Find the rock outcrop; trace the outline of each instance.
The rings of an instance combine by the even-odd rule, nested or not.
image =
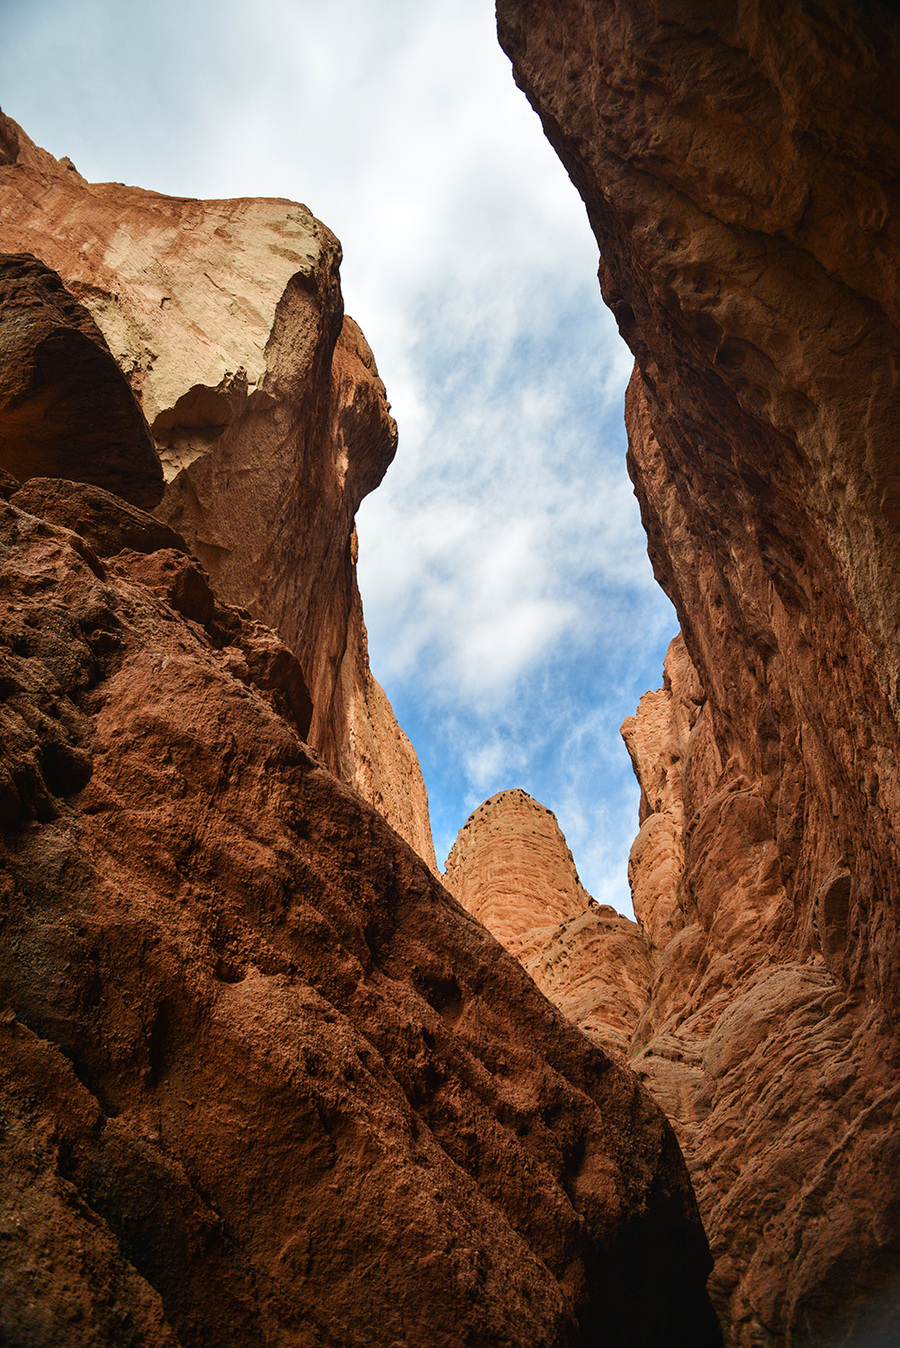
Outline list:
[[[270,631],[218,601],[200,564],[138,511],[98,491],[59,482],[30,484],[0,508],[0,1039],[0,1213],[0,1339],[34,1348],[275,1345],[542,1345],[715,1345],[718,1333],[703,1289],[709,1258],[683,1162],[665,1118],[640,1085],[548,1006],[516,962],[461,909],[381,816],[314,759],[292,714],[297,661]],[[43,500],[92,539],[35,514]]]
[[[883,1008],[849,992],[832,965],[849,884],[848,872],[836,869],[800,916],[815,926],[816,952],[790,941],[789,900],[765,794],[759,783],[734,782],[712,730],[710,707],[679,637],[669,652],[664,689],[647,695],[623,729],[642,788],[642,826],[631,859],[635,912],[650,940],[653,977],[647,1011],[633,1034],[631,1063],[673,1122],[689,1166],[717,1262],[711,1288],[735,1342],[889,1343],[897,1331],[897,1168],[900,1139],[897,1042]]]
[[[14,122],[0,114],[0,250],[32,253],[55,271],[92,315],[139,400],[160,451],[169,486],[157,513],[177,530],[204,564],[220,596],[276,630],[299,659],[314,704],[310,742],[329,767],[368,798],[436,870],[424,785],[414,752],[369,669],[355,570],[354,516],[362,497],[378,485],[396,450],[396,430],[371,352],[355,322],[344,317],[339,278],[340,244],[306,207],[286,200],[196,201],[113,184],[88,184],[73,167],[37,148]],[[74,469],[44,463],[31,465],[35,475],[83,479]]]
[[[900,1337],[900,1101],[897,1030],[900,989],[900,735],[900,542],[897,469],[900,125],[900,20],[882,4],[618,0],[604,7],[573,0],[499,0],[499,32],[517,75],[585,201],[602,252],[601,287],[637,360],[626,404],[631,466],[657,576],[677,607],[685,643],[671,652],[665,690],[648,698],[627,734],[643,788],[642,825],[633,860],[635,903],[651,945],[653,980],[650,1006],[636,1032],[637,1063],[675,1121],[690,1163],[717,1264],[711,1288],[731,1342],[739,1345],[889,1343]]]
[[[639,928],[610,907],[597,904],[582,886],[570,851],[553,813],[519,788],[499,793],[477,808],[462,827],[447,862],[443,881],[452,894],[521,962],[542,992],[590,1038],[624,1060],[629,1050],[632,1034],[645,1009],[650,976],[647,951]]]

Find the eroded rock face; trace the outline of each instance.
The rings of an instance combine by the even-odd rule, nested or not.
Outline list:
[[[131,381],[166,461],[168,476],[209,447],[240,408],[265,385],[268,371],[266,350],[285,289],[294,277],[308,300],[295,299],[294,314],[302,315],[294,336],[298,368],[321,341],[321,328],[330,324],[332,345],[340,328],[339,243],[305,206],[280,199],[243,199],[208,202],[177,198],[121,184],[89,184],[66,160],[58,161],[35,145],[12,120],[0,114],[8,150],[0,166],[0,191],[3,203],[0,244],[6,251],[30,251],[59,272],[69,290],[89,308],[113,353]]]
[[[636,904],[655,951],[652,1004],[637,1034],[641,1066],[675,1121],[691,1163],[716,1259],[714,1295],[735,1344],[890,1342],[900,1334],[896,1276],[900,1263],[896,1006],[900,992],[898,727],[900,564],[897,485],[900,110],[898,18],[882,5],[621,0],[613,6],[499,0],[499,30],[518,77],[583,196],[602,252],[601,286],[637,359],[626,407],[631,466],[657,576],[677,606],[685,642],[671,654],[667,688],[644,705],[628,735],[646,797],[633,869]]]
[[[646,1013],[634,1031],[631,1063],[673,1122],[690,1168],[717,1264],[710,1285],[734,1342],[890,1343],[897,1321],[897,1165],[900,1131],[896,1077],[898,1046],[882,1007],[849,994],[833,955],[845,942],[851,877],[837,868],[799,916],[814,925],[819,951],[811,956],[789,940],[789,901],[764,785],[734,774],[734,761],[723,763],[708,704],[680,637],[669,651],[664,689],[647,695],[623,729],[642,788],[642,826],[632,852],[631,873],[636,912],[651,940],[652,985]]]
[[[667,1123],[641,1087],[549,1007],[514,960],[461,909],[379,815],[317,762],[282,709],[290,684],[266,690],[236,669],[235,644],[248,620],[218,603],[199,564],[175,547],[98,556],[79,535],[4,501],[0,506],[0,676],[3,682],[0,941],[3,1240],[0,1244],[0,1338],[37,1345],[350,1345],[714,1345],[717,1335],[703,1288],[708,1258],[685,1170]]]
[[[552,812],[519,788],[499,793],[477,808],[461,830],[447,861],[444,881],[451,893],[522,963],[542,992],[593,1040],[625,1060],[635,1026],[644,1012],[650,976],[647,952],[640,928],[608,906],[599,906],[583,888],[564,837]]]
[[[69,529],[84,539],[98,556],[111,556],[125,549],[147,553],[163,549],[174,549],[185,553],[189,551],[183,538],[156,517],[130,505],[113,493],[81,481],[30,476],[24,486],[14,482],[6,496],[21,509]]]
[[[198,202],[116,184],[88,184],[72,167],[34,146],[16,124],[0,114],[5,150],[0,167],[0,248],[29,249],[57,270],[71,292],[88,308],[138,396],[159,447],[169,483],[159,514],[180,533],[203,563],[222,597],[275,629],[299,657],[314,707],[309,739],[326,764],[378,806],[435,869],[425,789],[415,755],[370,671],[355,575],[354,515],[364,495],[378,485],[396,450],[396,430],[371,351],[357,325],[344,316],[339,280],[340,244],[305,206],[281,199]],[[34,465],[34,475],[78,477],[61,466]]]

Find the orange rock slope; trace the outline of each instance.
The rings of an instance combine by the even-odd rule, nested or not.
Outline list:
[[[311,742],[331,769],[365,795],[436,870],[425,789],[414,752],[369,669],[355,570],[354,517],[361,499],[379,483],[396,450],[396,430],[370,349],[356,324],[344,315],[339,280],[340,244],[306,207],[286,200],[196,201],[113,184],[88,184],[71,165],[39,150],[11,120],[0,115],[0,250],[32,253],[59,273],[66,285],[89,310],[140,401],[163,459],[168,485],[159,513],[181,533],[208,570],[221,596],[277,629],[299,658],[314,703]]]
[[[900,992],[900,737],[898,733],[900,555],[897,476],[900,123],[900,21],[887,5],[790,0],[708,5],[701,0],[622,0],[601,7],[577,0],[499,0],[499,32],[516,74],[584,198],[601,249],[601,287],[637,360],[626,406],[630,464],[658,577],[676,605],[684,634],[668,657],[666,688],[646,698],[626,733],[644,793],[632,872],[637,912],[649,941],[653,985],[634,1038],[635,1062],[673,1119],[688,1157],[717,1264],[711,1286],[730,1341],[740,1345],[886,1343],[900,1339],[900,1108],[896,1014]]]
[[[326,769],[304,742],[312,711],[297,658],[272,630],[218,599],[202,566],[172,528],[97,485],[38,476],[21,485],[4,472],[0,493],[0,1342],[39,1348],[202,1348],[379,1345],[389,1348],[715,1347],[720,1338],[704,1287],[710,1259],[684,1164],[666,1119],[634,1077],[593,1046],[542,998],[520,967],[453,899],[381,815]]]

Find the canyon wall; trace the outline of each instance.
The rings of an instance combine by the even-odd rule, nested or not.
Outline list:
[[[150,424],[168,482],[158,514],[176,528],[203,563],[222,597],[277,630],[299,659],[314,705],[309,741],[328,766],[367,797],[436,870],[425,789],[415,754],[370,671],[356,580],[354,517],[361,499],[378,485],[396,450],[397,433],[371,351],[357,325],[344,315],[339,278],[340,244],[303,204],[271,198],[198,202],[115,184],[88,184],[68,160],[58,161],[34,145],[16,124],[0,113],[0,251],[32,253],[55,271],[96,322]],[[58,468],[32,465],[31,471],[59,477]],[[3,466],[21,476],[23,466],[7,458]],[[96,483],[117,490],[114,477]]]
[[[1,473],[0,496],[0,1341],[35,1348],[203,1348],[370,1345],[459,1348],[715,1347],[720,1337],[704,1287],[710,1258],[683,1159],[665,1117],[638,1082],[552,1009],[517,963],[454,900],[380,814],[328,770],[304,742],[313,710],[297,657],[272,630],[218,598],[202,565],[170,526],[93,482]],[[26,272],[58,322],[59,288],[35,260],[10,262]],[[78,471],[84,445],[53,444],[53,461]],[[107,452],[104,423],[98,426],[98,462]]]
[[[499,33],[516,75],[584,199],[601,250],[601,288],[637,361],[626,404],[630,464],[656,574],[677,608],[684,637],[670,652],[665,688],[647,698],[625,731],[642,787],[642,824],[631,862],[636,906],[653,966],[648,1006],[631,1042],[636,1064],[672,1116],[688,1158],[716,1261],[711,1288],[730,1341],[739,1345],[889,1343],[900,1337],[900,1090],[898,1078],[900,740],[898,736],[900,577],[898,466],[900,250],[900,21],[882,4],[679,0],[498,0]]]
[[[387,741],[410,821],[424,816],[386,700],[368,676],[361,610],[354,582],[353,500],[378,482],[394,432],[368,347],[339,311],[334,239],[290,203],[184,203],[120,188],[91,188],[3,124],[4,238],[35,249],[50,217],[58,250],[95,279],[71,285],[127,322],[102,329],[49,265],[29,252],[0,256],[0,1114],[0,1341],[35,1348],[202,1348],[379,1345],[389,1348],[715,1348],[721,1338],[704,1285],[711,1261],[686,1168],[669,1123],[635,1076],[586,1039],[544,999],[516,961],[440,886],[431,869],[383,818],[379,772]],[[284,245],[291,274],[258,324],[239,275],[245,223],[264,259],[280,213],[304,227]],[[153,318],[182,303],[168,273],[163,295],[146,280],[184,237],[203,304],[188,284],[168,348],[152,339]],[[229,588],[254,585],[252,608],[280,604],[291,641],[218,594],[205,560]],[[172,476],[160,518],[140,508],[162,492],[162,466],[134,389],[152,416]],[[236,267],[231,300],[210,294],[218,239]],[[349,762],[382,813],[328,769],[325,752],[347,773]],[[253,333],[265,337],[261,364],[233,371],[235,353],[253,356]],[[316,704],[330,678],[345,727]],[[218,326],[224,301],[238,346],[226,351]],[[309,558],[319,566],[318,591],[304,612]],[[198,346],[195,366],[176,343],[190,325]],[[249,313],[250,337],[240,346],[239,314]],[[242,571],[253,549],[265,576]],[[321,756],[307,745],[319,716]],[[261,534],[268,499],[272,548]],[[39,227],[26,229],[28,193]]]

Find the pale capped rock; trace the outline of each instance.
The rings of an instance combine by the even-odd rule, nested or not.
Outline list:
[[[274,629],[299,658],[313,707],[309,741],[325,762],[383,812],[436,871],[425,787],[417,760],[369,666],[355,571],[355,513],[363,497],[377,486],[396,452],[397,432],[371,350],[357,325],[342,312],[339,241],[303,204],[279,199],[192,200],[115,184],[89,184],[69,165],[35,146],[15,123],[0,115],[0,248],[29,249],[58,271],[69,291],[89,310],[139,400],[156,439],[169,487],[157,513],[179,534],[205,567],[221,597]],[[60,464],[34,467],[41,476],[79,476]]]

